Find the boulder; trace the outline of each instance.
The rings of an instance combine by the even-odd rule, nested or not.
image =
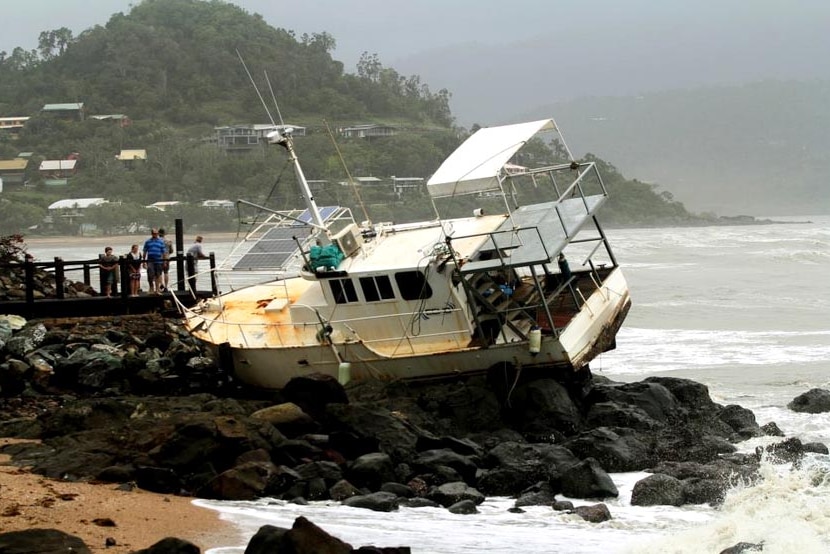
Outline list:
[[[510,397],[508,416],[516,429],[526,436],[533,437],[538,442],[548,442],[552,436],[572,436],[581,429],[582,421],[580,411],[564,386],[553,379],[538,379],[518,386]]]
[[[484,465],[488,468],[480,474],[476,487],[487,495],[512,496],[540,482],[547,482],[557,479],[564,469],[573,465],[579,461],[568,449],[558,445],[504,442],[490,450],[484,460]]]
[[[586,506],[578,506],[572,511],[586,521],[593,523],[601,523],[613,519],[607,506],[603,503]]]
[[[727,405],[718,413],[718,418],[730,426],[735,432],[740,440],[761,436],[763,433],[756,420],[753,412],[738,405]]]
[[[580,459],[590,458],[596,459],[605,470],[613,472],[622,472],[642,470],[653,462],[654,457],[650,449],[633,431],[623,428],[597,428],[585,432],[574,438],[568,440],[562,444]]]
[[[450,513],[463,515],[474,514],[478,513],[476,506],[476,502],[469,500],[462,500],[454,504],[453,504],[447,508]]]
[[[579,498],[600,498],[617,497],[619,493],[611,478],[594,458],[588,458],[575,464],[563,472],[561,477],[562,493],[568,497]]]
[[[389,512],[397,510],[399,506],[398,502],[398,498],[395,494],[387,492],[376,492],[367,495],[355,496],[350,497],[344,500],[343,504],[350,507],[362,508],[380,512]]]
[[[642,381],[629,383],[594,384],[591,388],[585,402],[590,405],[610,402],[619,406],[629,406],[637,409],[630,413],[635,422],[645,423],[649,420],[657,424],[664,424],[679,414],[680,404],[673,394],[664,386],[660,383]],[[645,414],[646,418],[642,418],[639,413]]]
[[[169,537],[161,540],[146,549],[138,550],[133,554],[201,554],[200,548],[191,542],[176,538]]]
[[[277,428],[282,433],[289,436],[296,436],[305,433],[313,433],[319,430],[319,424],[297,405],[291,402],[287,402],[262,409],[251,414],[251,418],[266,421]]]
[[[804,413],[822,413],[830,411],[830,390],[816,388],[808,391],[794,398],[787,406],[792,411]]]
[[[437,450],[429,450],[418,454],[410,463],[412,470],[417,473],[422,473],[435,472],[439,466],[445,466],[454,469],[467,484],[475,484],[476,475],[478,468],[476,465],[469,457],[461,455],[449,449],[439,449]]]
[[[682,482],[678,478],[663,474],[654,474],[638,481],[634,486],[632,491],[631,504],[638,506],[650,506],[659,505],[680,506],[684,503],[684,499]]]
[[[36,528],[19,531],[0,533],[0,551],[4,554],[63,554],[70,552],[77,554],[91,554],[91,550],[79,537],[54,529],[41,529]]]
[[[306,413],[315,418],[324,412],[327,405],[332,403],[341,404],[347,404],[349,400],[344,388],[334,377],[319,373],[313,373],[291,379],[282,390],[283,397],[298,406]]]
[[[448,507],[463,500],[470,500],[476,504],[480,504],[486,499],[479,491],[469,486],[465,482],[458,482],[446,483],[432,489],[428,492],[427,498],[436,502],[445,507]]]

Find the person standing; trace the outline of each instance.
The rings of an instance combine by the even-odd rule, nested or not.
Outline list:
[[[163,274],[164,254],[166,247],[165,242],[159,236],[159,231],[154,228],[151,231],[151,237],[145,241],[143,248],[144,265],[147,271],[149,281],[152,293],[159,294],[161,291]]]
[[[193,269],[189,274],[188,281],[192,292],[196,290],[196,275],[198,272],[198,260],[209,258],[204,253],[202,243],[204,238],[200,235],[196,235],[194,243],[187,251],[188,260],[193,259]]]
[[[159,228],[158,232],[159,234],[159,238],[163,240],[165,245],[162,281],[163,286],[162,291],[166,291],[169,287],[169,263],[170,257],[173,252],[173,246],[172,241],[166,238],[165,231],[163,228]]]
[[[103,284],[103,294],[109,298],[112,294],[113,285],[117,282],[118,270],[118,258],[114,256],[112,247],[105,247],[104,254],[99,257],[99,267],[101,270],[101,277]]]
[[[142,254],[139,250],[139,244],[133,244],[130,251],[126,255],[130,281],[130,292],[131,296],[137,296],[139,293],[141,274],[141,268],[143,260]]]

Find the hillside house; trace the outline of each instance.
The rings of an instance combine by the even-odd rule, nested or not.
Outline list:
[[[125,168],[132,169],[136,163],[140,163],[147,160],[147,153],[145,149],[123,149],[116,156],[116,160],[120,161]]]
[[[228,152],[233,152],[248,151],[266,144],[267,137],[271,132],[280,131],[290,128],[294,136],[305,136],[307,128],[294,125],[252,124],[236,125],[219,127],[215,127],[216,135],[216,143],[219,148]]]
[[[412,177],[401,177],[391,176],[393,190],[396,196],[400,197],[404,194],[414,192],[421,190],[425,190],[424,178]]]
[[[31,117],[25,116],[14,116],[12,117],[0,117],[0,132],[7,134],[13,138],[17,138],[20,132]]]
[[[28,159],[18,158],[8,160],[0,160],[0,178],[5,186],[14,185],[23,185],[25,181],[25,173],[28,163]]]
[[[228,200],[205,200],[201,203],[201,207],[222,209],[229,210],[233,210],[237,204],[235,202]]]
[[[344,127],[339,130],[341,135],[346,138],[368,138],[387,137],[397,135],[399,131],[396,127],[390,125],[374,124],[365,124],[348,127]]]
[[[182,204],[182,202],[176,201],[159,201],[146,206],[145,207],[149,209],[153,209],[164,212],[168,209]]]
[[[56,104],[46,104],[42,107],[41,111],[43,114],[66,120],[72,120],[83,121],[85,117],[84,114],[84,103],[58,103]]]
[[[88,116],[92,119],[106,122],[110,122],[122,128],[128,127],[132,122],[128,116],[124,114],[101,114],[99,115],[94,115]]]
[[[44,180],[44,184],[48,186],[58,186],[67,185],[68,179],[75,175],[78,159],[65,159],[63,160],[46,160],[42,161],[39,167],[39,173]]]

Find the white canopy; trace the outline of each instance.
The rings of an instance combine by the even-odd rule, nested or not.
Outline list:
[[[80,209],[87,208],[91,206],[95,206],[107,203],[107,201],[103,198],[75,198],[73,199],[65,199],[54,202],[48,206],[48,210],[63,209],[71,209],[69,208]]]
[[[426,184],[431,196],[437,197],[481,192],[500,188],[498,177],[503,167],[521,147],[537,133],[544,130],[556,130],[555,122],[551,119],[479,129],[453,152],[443,163]]]

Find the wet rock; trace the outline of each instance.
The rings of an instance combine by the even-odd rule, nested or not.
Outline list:
[[[585,432],[563,443],[563,445],[579,458],[594,458],[605,470],[613,472],[620,472],[641,470],[652,463],[653,457],[651,450],[633,431],[623,428],[597,428]]]
[[[822,413],[830,411],[830,390],[816,388],[808,391],[794,398],[787,406],[792,411],[803,413]]]
[[[511,396],[509,412],[509,418],[521,433],[538,438],[550,437],[558,433],[562,436],[569,436],[575,434],[582,427],[582,418],[578,408],[563,385],[552,379],[540,379],[518,386]]]
[[[830,450],[824,443],[816,442],[812,442],[806,443],[803,446],[804,451],[813,453],[826,455],[830,454]]]
[[[662,474],[655,474],[642,479],[635,484],[632,491],[631,504],[638,506],[650,506],[659,505],[680,506],[684,503],[684,499],[682,482],[678,479],[668,475]]]
[[[521,492],[519,496],[514,503],[514,507],[520,507],[538,505],[551,505],[556,502],[556,492],[549,482],[541,482]]]
[[[438,450],[431,450],[419,453],[415,459],[410,464],[413,470],[420,473],[436,472],[440,466],[444,466],[449,467],[456,471],[461,478],[468,484],[475,484],[476,475],[478,468],[474,462],[470,458],[461,455],[449,449],[440,449]]]
[[[222,500],[252,500],[263,496],[269,485],[270,481],[277,472],[276,466],[269,462],[247,462],[238,466],[223,472],[209,482],[197,492],[200,497]]]
[[[775,422],[770,422],[761,426],[761,430],[764,435],[770,436],[783,437],[784,434]]]
[[[148,548],[136,551],[134,554],[200,554],[201,552],[198,546],[188,541],[172,537],[168,537],[157,542]]]
[[[493,448],[486,456],[484,463],[487,468],[478,479],[477,488],[487,495],[512,496],[540,482],[548,482],[557,479],[563,470],[576,464],[579,460],[570,450],[558,445],[505,442]]]
[[[303,411],[300,407],[293,403],[287,402],[262,409],[250,414],[252,418],[266,421],[273,425],[284,434],[288,436],[296,436],[305,433],[313,433],[319,430],[319,426],[316,421]]]
[[[753,413],[747,409],[737,405],[727,405],[722,409],[718,415],[719,419],[729,425],[737,434],[740,439],[746,439],[763,435],[763,433],[757,422]]]
[[[398,509],[398,497],[392,493],[384,492],[377,492],[366,495],[356,496],[348,498],[343,501],[344,505],[351,507],[368,509],[373,511],[386,512],[394,511]]]
[[[427,498],[436,502],[445,507],[448,507],[463,500],[470,500],[476,504],[480,504],[486,499],[479,491],[469,486],[463,482],[452,482],[443,484],[430,490],[427,495]]]
[[[601,523],[613,519],[607,506],[603,503],[593,505],[585,506],[579,506],[573,509],[573,513],[579,516],[586,521],[593,523]]]
[[[295,377],[288,382],[282,391],[283,397],[297,405],[305,412],[315,417],[323,413],[328,404],[347,404],[349,400],[344,388],[333,376],[317,373],[313,373],[300,377]]]
[[[349,466],[347,470],[348,480],[358,487],[365,487],[374,491],[378,490],[383,482],[394,480],[395,476],[391,459],[386,453],[376,452],[363,455],[354,460]]]
[[[611,478],[595,459],[587,458],[565,470],[561,477],[562,493],[567,496],[575,498],[605,498],[618,496],[618,491]]]
[[[740,542],[733,546],[723,550],[718,554],[740,554],[748,552],[760,552],[764,550],[763,546],[764,542],[756,543]]]
[[[454,504],[453,504],[447,508],[450,513],[463,515],[474,514],[478,513],[476,506],[476,502],[469,500],[462,500]]]

